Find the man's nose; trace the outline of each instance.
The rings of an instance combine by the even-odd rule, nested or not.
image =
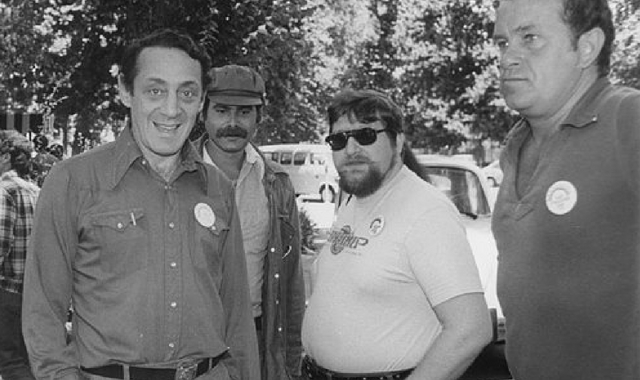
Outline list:
[[[503,49],[501,54],[499,63],[499,67],[501,71],[508,70],[512,68],[516,67],[521,63],[522,57],[520,50],[513,46],[509,45]]]
[[[347,138],[347,142],[345,148],[345,153],[348,155],[352,155],[356,153],[361,150],[361,146],[360,145],[353,136],[348,136]]]
[[[179,100],[177,94],[170,92],[165,99],[163,110],[164,114],[169,117],[173,117],[177,116],[180,112],[180,107]]]

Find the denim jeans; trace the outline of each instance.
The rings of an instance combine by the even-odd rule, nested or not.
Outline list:
[[[0,289],[0,375],[3,380],[35,380],[29,366],[29,362],[21,327],[21,317],[22,295],[17,293],[8,292],[4,290]]]

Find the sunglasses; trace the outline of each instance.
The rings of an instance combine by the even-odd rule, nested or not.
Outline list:
[[[334,133],[327,136],[325,140],[330,146],[331,150],[336,151],[344,149],[348,142],[349,137],[353,137],[360,145],[364,146],[373,144],[377,139],[377,135],[382,132],[386,131],[386,129],[376,130],[369,127],[343,132]]]

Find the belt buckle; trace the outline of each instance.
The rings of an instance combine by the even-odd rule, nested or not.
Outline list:
[[[175,376],[175,380],[192,380],[196,377],[199,360],[193,359],[186,359],[179,362],[177,366]]]

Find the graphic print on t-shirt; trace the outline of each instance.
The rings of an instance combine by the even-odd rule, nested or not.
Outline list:
[[[362,247],[367,245],[369,241],[367,237],[356,236],[350,225],[344,225],[340,230],[334,229],[330,232],[328,240],[332,254],[336,255],[340,253],[347,247],[349,252],[353,254],[360,255],[357,251],[358,247]]]

